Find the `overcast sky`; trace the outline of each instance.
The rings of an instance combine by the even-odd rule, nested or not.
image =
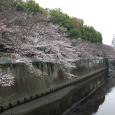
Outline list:
[[[68,15],[72,17],[76,17],[84,20],[85,23],[84,24],[89,26],[93,26],[95,29],[101,33],[102,33],[103,39],[103,43],[106,44],[111,45],[111,43],[113,36],[115,33],[115,0],[35,0],[41,7],[46,8],[54,9],[55,8],[61,8],[63,12],[68,14]]]

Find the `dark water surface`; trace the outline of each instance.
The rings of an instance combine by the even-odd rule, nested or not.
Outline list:
[[[75,107],[73,111],[70,111],[72,112],[67,115],[115,115],[115,78],[113,75],[113,77],[108,79],[103,86],[102,86],[92,95],[85,101],[83,102],[79,105]]]
[[[92,114],[93,115],[115,115],[115,86],[113,89],[112,87],[111,93],[110,91],[107,95],[106,93],[105,100],[101,106],[100,104],[98,111],[97,112]]]

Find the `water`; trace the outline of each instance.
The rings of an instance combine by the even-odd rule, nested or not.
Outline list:
[[[103,104],[99,106],[99,108],[97,112],[92,114],[93,115],[115,115],[115,87],[111,90],[112,91],[105,96],[105,100]]]
[[[75,109],[68,114],[69,115],[115,115],[115,78],[113,75],[113,77],[108,79],[103,86],[102,86],[92,95],[86,100],[82,103],[74,108]]]

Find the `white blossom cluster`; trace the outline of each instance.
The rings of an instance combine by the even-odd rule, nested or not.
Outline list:
[[[2,87],[14,85],[14,77],[10,74],[4,73],[0,73],[0,85],[4,86]]]
[[[79,38],[71,40],[67,37],[68,33],[62,28],[57,25],[53,25],[53,24],[48,22],[48,17],[50,16],[43,16],[45,15],[38,13],[36,16],[25,13],[18,12],[16,13],[7,13],[6,15],[6,19],[4,18],[0,17],[1,18],[0,23],[0,44],[3,49],[7,50],[8,52],[7,55],[3,53],[0,52],[1,59],[8,58],[14,62],[22,62],[26,64],[29,68],[31,73],[35,73],[38,75],[46,74],[40,71],[40,70],[35,68],[31,63],[28,63],[31,61],[30,58],[34,58],[38,61],[46,62],[57,63],[65,73],[65,74],[69,73],[71,69],[76,67],[75,62],[81,58],[88,59],[86,58],[95,59],[101,59],[105,57],[107,57],[110,59],[115,59],[115,53],[112,47],[106,45],[95,43],[96,44],[80,39],[82,38]],[[69,78],[70,77],[74,75],[68,74]],[[62,68],[66,68],[66,71]],[[0,12],[0,16],[2,16],[1,14]],[[9,51],[13,51],[10,53]],[[9,20],[7,20],[8,17]]]

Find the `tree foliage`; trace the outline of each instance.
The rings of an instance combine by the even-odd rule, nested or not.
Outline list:
[[[102,37],[101,33],[96,31],[91,25],[91,27],[86,25],[84,25],[84,21],[81,19],[79,19],[75,17],[69,17],[67,14],[63,13],[61,9],[60,8],[56,9],[52,9],[54,10],[48,9],[45,10],[52,16],[50,19],[50,20],[53,24],[57,24],[62,27],[67,28],[68,32],[70,33],[69,36],[71,38],[77,38],[81,37],[81,38],[92,42],[97,43],[97,42],[102,43]]]
[[[0,5],[4,5],[6,8],[9,7],[17,10],[18,11],[27,11],[36,13],[37,12],[42,13],[46,15],[47,13],[44,8],[40,7],[38,3],[37,3],[33,0],[26,0],[26,2],[25,2],[22,0],[0,0]]]
[[[101,33],[96,31],[91,25],[91,27],[86,25],[84,26],[83,26],[82,30],[82,34],[86,36],[88,38],[86,39],[92,42],[97,43],[97,42],[102,43],[102,34]]]
[[[38,3],[34,3],[36,2],[32,0],[27,0],[26,3],[26,8],[30,11],[36,12],[40,12],[40,7]]]
[[[12,8],[18,11],[23,11],[36,13],[38,12],[46,15],[49,14],[50,16],[50,21],[48,22],[52,22],[54,24],[58,25],[63,28],[69,33],[69,37],[72,38],[77,38],[81,37],[81,38],[95,43],[99,42],[97,43],[102,43],[102,35],[101,33],[97,31],[91,26],[84,25],[84,21],[81,19],[76,18],[78,17],[71,17],[64,13],[62,11],[60,8],[50,9],[45,9],[39,6],[40,5],[33,0],[26,0],[26,2],[23,2],[23,0],[0,0],[0,5],[4,5],[7,8]]]
[[[24,7],[20,4],[17,4],[16,6],[16,10],[20,11],[24,11]]]
[[[71,29],[73,30],[70,30],[70,35],[69,35],[71,39],[78,38],[80,38],[80,34],[79,30],[75,29]]]
[[[10,8],[13,7],[13,2],[16,0],[0,0],[0,5],[2,5],[6,7],[6,8]]]
[[[97,33],[98,37],[98,42],[102,44],[102,34],[99,32]]]
[[[53,17],[50,18],[50,20],[53,24],[57,24],[61,26],[62,27],[69,29],[70,27],[70,17],[66,14],[64,14],[60,8],[57,9],[49,10],[49,14]]]
[[[81,31],[82,27],[82,21],[79,19],[75,17],[71,17],[73,18],[70,18],[70,25],[71,29],[76,29],[80,31]]]

